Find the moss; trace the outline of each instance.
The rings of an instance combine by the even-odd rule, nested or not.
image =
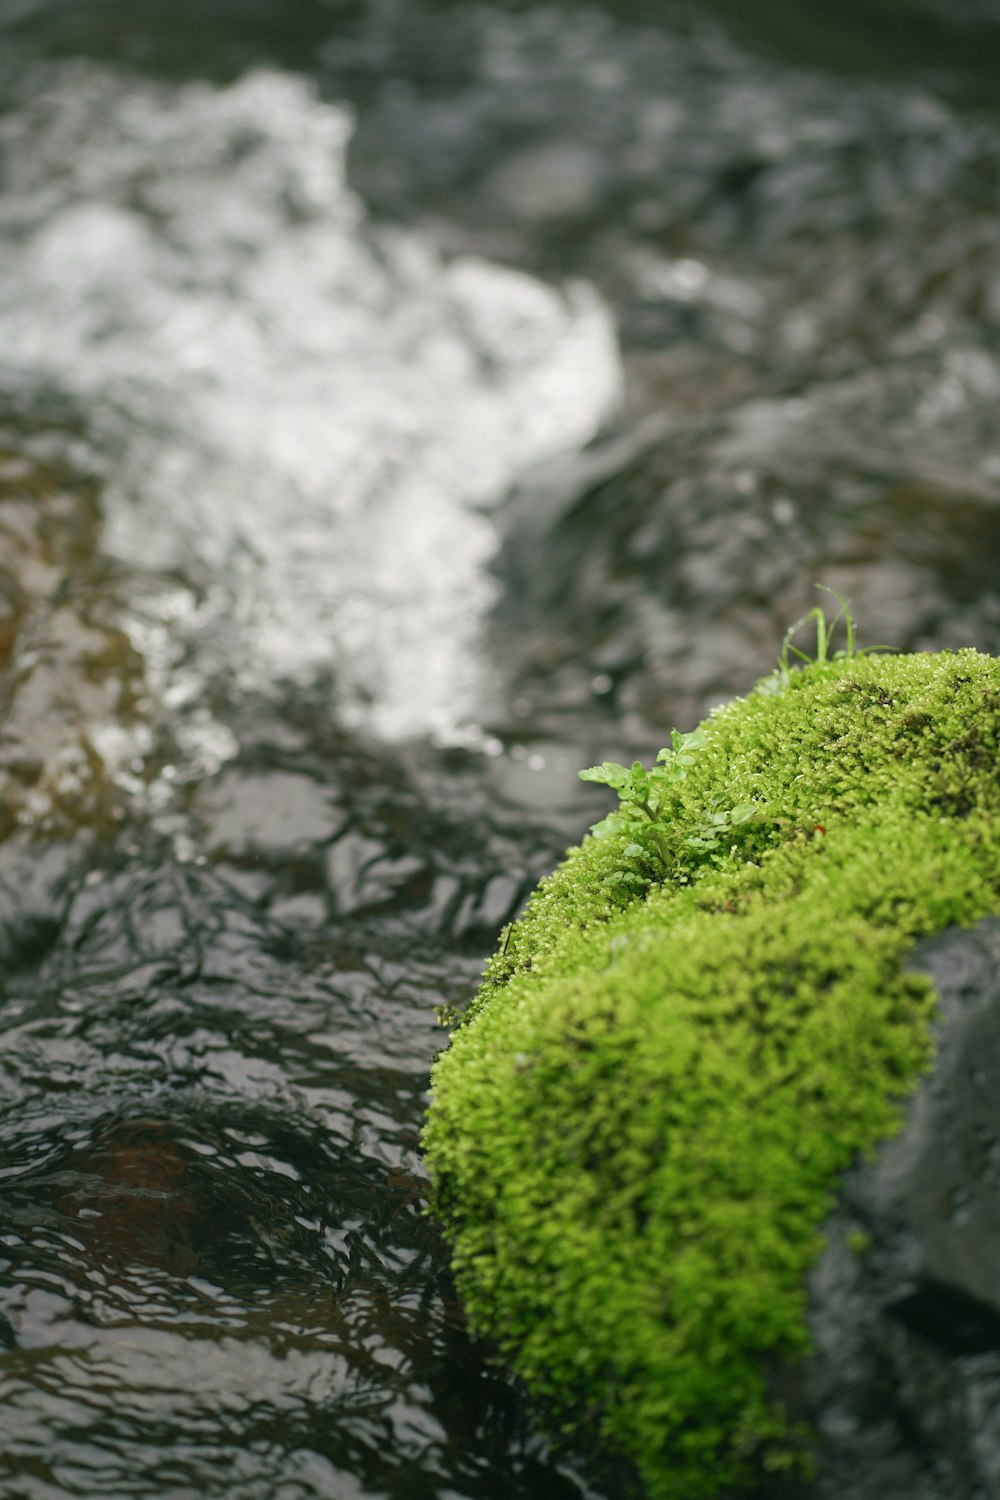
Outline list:
[[[473,1327],[494,1337],[517,1373],[573,1427],[632,1458],[654,1500],[696,1500],[787,1463],[798,1439],[767,1381],[768,1368],[805,1352],[804,1286],[842,1170],[898,1127],[904,1100],[930,1062],[933,998],[927,982],[904,969],[918,937],[1000,911],[999,661],[968,651],[823,663],[770,681],[706,721],[707,744],[677,793],[671,826],[678,852],[669,878],[637,894],[610,880],[623,861],[623,840],[586,839],[537,890],[436,1067],[425,1144],[438,1213],[453,1243],[455,1272]],[[700,862],[682,841],[718,797],[759,804],[718,864]]]

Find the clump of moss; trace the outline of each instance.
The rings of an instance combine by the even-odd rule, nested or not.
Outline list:
[[[488,967],[482,990],[436,1064],[425,1143],[438,1213],[454,1246],[454,1269],[473,1327],[492,1336],[529,1387],[560,1413],[567,1431],[584,1428],[633,1460],[654,1500],[694,1500],[794,1461],[797,1437],[767,1382],[767,1368],[805,1352],[804,1285],[841,1172],[898,1127],[904,1100],[931,1061],[933,997],[926,980],[904,970],[908,952],[919,937],[1000,912],[1000,662],[971,651],[824,661],[770,680],[705,721],[702,746],[687,776],[670,791],[674,857],[637,885],[614,879],[629,860],[625,838],[586,839],[540,887]],[[685,841],[721,798],[758,809],[709,862]]]

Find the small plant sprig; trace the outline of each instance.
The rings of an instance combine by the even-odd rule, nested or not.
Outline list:
[[[619,797],[619,808],[592,826],[591,832],[597,839],[628,833],[632,838],[622,851],[623,858],[651,863],[661,871],[669,870],[675,862],[676,843],[669,838],[667,818],[669,794],[685,777],[697,754],[708,741],[702,729],[683,734],[674,729],[671,736],[671,745],[660,750],[655,765],[649,770],[638,759],[629,767],[608,761],[579,772],[580,779],[609,786]],[[753,803],[740,803],[730,809],[716,803],[682,840],[683,847],[710,857],[717,856],[726,832],[753,817],[757,809]],[[611,877],[612,882],[641,887],[647,885],[649,880],[633,869],[625,869]]]
[[[805,665],[823,664],[829,661],[848,660],[874,652],[894,649],[883,645],[875,645],[859,648],[856,643],[856,623],[852,615],[849,601],[836,590],[825,585],[816,583],[815,588],[833,596],[838,602],[838,608],[829,621],[822,607],[817,605],[789,626],[785,633],[779,658],[777,673],[782,683],[786,683],[793,667],[792,656]],[[816,638],[816,652],[814,656],[792,644],[793,638],[801,628],[811,622],[815,622]],[[835,651],[830,650],[835,630],[842,618],[844,623],[847,644]]]
[[[693,877],[681,867],[681,853],[688,850],[692,864],[719,864],[734,844],[727,838],[735,828],[764,813],[754,802],[742,802],[729,807],[718,797],[679,840],[669,829],[669,793],[684,779],[697,754],[709,741],[701,729],[685,734],[672,730],[671,745],[659,751],[654,768],[647,770],[639,760],[630,767],[608,761],[579,772],[580,779],[609,786],[619,796],[619,808],[591,827],[591,834],[599,839],[628,833],[632,838],[622,850],[622,858],[640,863],[645,873],[631,867],[616,872],[609,881],[644,889],[650,882],[649,866],[659,874],[673,872],[683,881]],[[757,685],[759,690],[774,694],[786,688],[796,664],[813,665],[852,659],[873,652],[893,649],[882,646],[857,647],[856,627],[848,599],[835,590],[819,583],[816,588],[833,596],[839,607],[829,620],[821,605],[813,608],[786,629],[776,670]],[[814,656],[792,643],[797,633],[810,622],[815,625],[816,647]],[[834,633],[842,619],[847,643],[833,651]]]

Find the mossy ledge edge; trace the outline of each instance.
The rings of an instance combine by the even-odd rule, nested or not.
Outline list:
[[[651,1500],[696,1500],[755,1485],[766,1474],[808,1464],[808,1440],[782,1405],[772,1375],[808,1353],[804,1289],[843,1170],[899,1128],[907,1098],[932,1062],[934,997],[927,980],[905,968],[919,938],[1000,912],[1000,661],[970,650],[929,654],[856,656],[777,673],[709,717],[697,762],[674,792],[669,827],[677,855],[666,877],[624,856],[625,839],[587,837],[539,887],[487,967],[482,987],[435,1064],[424,1141],[436,1212],[453,1247],[454,1270],[473,1330],[489,1336],[564,1431],[631,1459]],[[711,808],[752,800],[758,809],[713,864],[683,844]],[[625,867],[644,877],[638,889],[613,878]]]

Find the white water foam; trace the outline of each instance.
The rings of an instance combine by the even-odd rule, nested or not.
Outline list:
[[[343,711],[385,738],[451,732],[480,711],[485,690],[478,632],[494,593],[487,569],[495,541],[490,511],[529,467],[587,443],[620,396],[621,372],[610,315],[586,285],[558,289],[479,259],[445,259],[424,232],[372,228],[344,176],[351,117],[295,76],[259,71],[226,89],[201,84],[172,89],[74,64],[35,77],[18,112],[0,121],[5,193],[0,208],[0,364],[5,384],[51,384],[80,403],[110,462],[105,548],[130,563],[194,578],[213,601],[213,645],[251,686],[334,669]]]

